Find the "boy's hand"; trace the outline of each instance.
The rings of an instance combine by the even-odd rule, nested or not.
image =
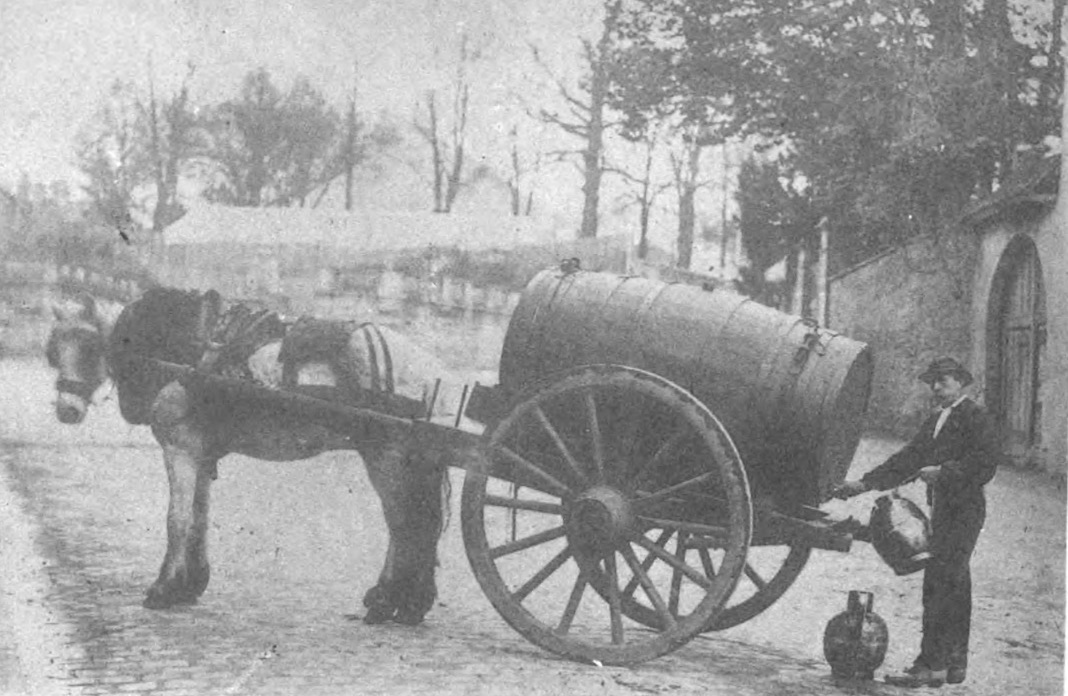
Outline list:
[[[919,472],[919,478],[929,485],[933,485],[937,480],[940,474],[940,467],[936,466],[923,467]]]

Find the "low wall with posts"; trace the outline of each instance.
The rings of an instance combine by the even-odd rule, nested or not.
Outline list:
[[[146,281],[118,274],[95,270],[75,265],[59,265],[54,272],[55,285],[61,294],[74,295],[84,291],[96,298],[122,303],[127,303],[139,297],[146,288]]]
[[[144,280],[75,265],[59,265],[42,261],[6,261],[0,264],[0,357],[8,358],[43,354],[43,348],[52,320],[52,306],[64,298],[86,293],[113,308],[135,299],[143,290]]]
[[[56,270],[53,265],[40,262],[27,262],[5,261],[0,266],[0,358],[8,358],[42,354],[48,330],[45,319],[50,316],[50,305],[55,286]]]
[[[440,356],[446,365],[455,370],[480,372],[483,383],[494,383],[504,337],[511,314],[519,300],[520,293],[493,288],[483,288],[445,276],[432,281],[408,277],[398,273],[385,271],[364,288],[332,293],[317,293],[311,296],[295,296],[289,299],[289,310],[296,314],[310,314],[326,318],[378,322],[407,334]]]

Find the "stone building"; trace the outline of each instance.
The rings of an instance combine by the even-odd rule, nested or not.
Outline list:
[[[1068,467],[1068,205],[1057,197],[1061,175],[1060,158],[1052,156],[1007,184],[994,195],[968,209],[954,230],[933,238],[922,238],[868,260],[831,278],[830,327],[871,344],[876,352],[876,375],[869,416],[870,428],[901,436],[912,432],[928,411],[927,388],[915,379],[918,369],[938,355],[955,355],[967,365],[977,379],[973,392],[996,416],[1007,451],[1020,463],[1037,466],[1064,477]]]

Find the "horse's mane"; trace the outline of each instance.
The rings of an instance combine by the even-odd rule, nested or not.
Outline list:
[[[158,393],[172,378],[138,358],[147,357],[190,366],[198,359],[202,349],[197,343],[196,328],[201,302],[201,293],[170,288],[156,287],[145,292],[143,296],[123,309],[110,333],[108,349],[109,370],[118,391],[121,414],[129,423],[140,424],[149,423],[151,405]]]

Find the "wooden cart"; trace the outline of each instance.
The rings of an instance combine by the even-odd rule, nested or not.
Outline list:
[[[509,323],[500,364],[500,385],[474,387],[463,411],[474,428],[420,418],[388,406],[361,408],[299,394],[271,392],[248,382],[199,375],[208,386],[266,400],[355,434],[392,429],[417,447],[452,453],[450,459],[465,469],[461,517],[466,552],[476,578],[493,606],[516,631],[542,648],[568,658],[613,665],[637,663],[669,652],[701,633],[740,625],[771,606],[794,583],[814,548],[848,551],[852,537],[828,521],[818,507],[843,479],[857,445],[871,384],[872,358],[865,345],[730,293],[637,278],[579,271],[571,268],[541,272],[527,287]]]

